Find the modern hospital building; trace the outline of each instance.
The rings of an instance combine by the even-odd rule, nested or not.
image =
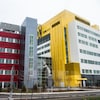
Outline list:
[[[78,87],[83,86],[81,87],[90,86],[100,86],[100,30],[98,25],[91,25],[91,23],[87,20],[73,13],[66,10],[65,10],[60,13],[49,20],[43,24],[39,25],[37,24],[37,20],[33,18],[26,18],[21,26],[4,23],[0,23],[0,86],[3,88],[7,87],[10,83],[12,74],[11,76],[12,69],[13,67],[14,72],[13,77],[14,75],[14,83],[15,87],[20,87],[24,83],[25,86],[31,88],[33,87],[33,84],[37,84],[42,85],[43,82],[48,82],[46,81],[42,81],[48,79],[49,75],[53,78],[54,87]]]
[[[54,85],[57,87],[64,87],[69,86],[73,87],[82,86],[96,86],[100,85],[100,31],[98,26],[96,25],[91,26],[90,22],[86,20],[81,17],[74,14],[66,10],[65,10],[60,13],[52,18],[48,21],[38,27],[38,56],[45,57],[51,57],[52,61],[52,76],[54,81]]]

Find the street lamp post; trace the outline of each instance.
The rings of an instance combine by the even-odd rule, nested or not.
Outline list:
[[[10,88],[10,97],[9,95],[8,100],[13,100],[12,96],[13,90],[13,85],[14,75],[13,70],[14,72],[14,66],[12,66],[11,71],[11,75]]]

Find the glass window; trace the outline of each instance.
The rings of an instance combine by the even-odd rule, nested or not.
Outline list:
[[[6,59],[6,63],[9,64],[11,64],[12,60],[10,59]]]
[[[82,53],[82,49],[80,49],[80,53]]]
[[[47,47],[51,45],[49,43],[44,46],[45,47]]]
[[[7,48],[7,52],[10,53],[12,53],[12,49],[11,48]]]
[[[14,53],[19,54],[19,50],[18,49],[14,49]]]
[[[78,32],[78,36],[80,36],[84,38],[88,38],[86,37],[88,36],[82,33]]]
[[[96,70],[94,70],[94,74],[96,74]]]
[[[33,45],[33,36],[30,36],[30,45]]]
[[[80,43],[82,43],[80,39],[79,42]]]
[[[9,87],[10,86],[10,82],[4,82],[4,88]]]
[[[14,75],[17,75],[18,73],[17,69],[16,71],[15,69],[13,72]]]
[[[45,42],[50,40],[50,34],[47,35],[42,38],[39,38],[38,41],[38,45],[39,45]]]
[[[6,38],[5,37],[1,37],[1,41],[2,41],[6,42]]]
[[[89,72],[86,68],[86,73],[90,73]]]
[[[13,39],[12,38],[8,38],[8,42],[12,42],[13,44]]]
[[[8,75],[12,74],[11,73],[11,71],[9,70],[5,70],[5,74]]]
[[[3,74],[3,70],[0,70],[0,74],[2,75]]]
[[[92,70],[89,70],[90,73],[92,73]]]
[[[87,60],[84,60],[84,63],[87,63]]]
[[[85,71],[86,70],[82,69],[82,73],[85,73]]]
[[[20,43],[20,40],[19,39],[15,39],[15,43]]]
[[[14,60],[14,64],[19,64],[19,60]]]
[[[81,59],[82,64],[83,63],[83,59]]]
[[[29,56],[33,56],[33,47],[29,47]]]
[[[98,37],[100,37],[100,34],[96,33],[85,28],[78,25],[77,28],[90,34],[94,35]]]
[[[33,68],[33,58],[29,58],[29,68]]]
[[[99,70],[97,70],[97,74],[99,74]]]
[[[0,58],[0,63],[4,63],[4,59]]]
[[[0,52],[5,52],[5,48],[0,48]]]

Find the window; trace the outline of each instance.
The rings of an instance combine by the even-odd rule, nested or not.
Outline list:
[[[88,38],[86,37],[88,36],[82,33],[78,32],[78,36],[80,36],[84,38]]]
[[[33,45],[33,36],[30,36],[30,45]]]
[[[100,37],[100,34],[97,33],[87,29],[78,25],[77,26],[78,29],[86,32],[95,36]]]
[[[80,53],[81,53],[94,56],[100,57],[100,53],[98,53],[86,50],[82,49],[80,49]]]
[[[52,25],[52,28],[60,24],[60,21],[57,22]]]
[[[19,64],[19,60],[14,60],[14,64]]]
[[[0,63],[4,63],[4,59],[0,58]]]
[[[78,40],[80,44],[88,45],[88,42],[83,40],[79,40],[81,39]],[[89,47],[90,46],[94,48],[98,48],[98,45],[97,45],[93,43],[89,43]]]
[[[85,73],[85,71],[86,70],[82,69],[82,73]]]
[[[18,73],[17,69],[16,71],[15,69],[13,72],[14,75],[17,75]]]
[[[88,43],[89,42],[85,41],[79,39],[79,43],[81,44],[88,45]]]
[[[20,43],[20,40],[19,39],[15,39],[15,43]]]
[[[100,62],[98,61],[89,60],[85,59],[81,59],[81,63],[85,63],[90,64],[100,65]]]
[[[83,53],[86,54],[86,50],[83,50]]]
[[[13,44],[13,39],[12,38],[8,38],[8,42],[12,42]]]
[[[49,43],[44,46],[46,47],[50,46],[50,43]]]
[[[89,36],[89,40],[96,42],[97,42],[97,39],[93,37]]]
[[[41,45],[38,49],[37,47],[37,50],[41,50],[42,49],[50,46],[50,43],[49,43],[47,44],[46,44],[42,46]]]
[[[98,48],[98,45],[91,43],[90,42],[90,46],[96,48]]]
[[[87,60],[84,60],[84,63],[87,63]]]
[[[92,73],[92,70],[89,70],[89,73]]]
[[[97,69],[97,73],[98,75],[100,71],[98,70]]]
[[[6,64],[11,64],[12,60],[10,59],[6,59]]]
[[[33,56],[33,47],[29,47],[29,56]]]
[[[5,48],[0,48],[0,52],[5,52]]]
[[[94,74],[96,74],[96,70],[94,70]]]
[[[14,53],[19,54],[19,50],[18,49],[14,49]]]
[[[0,70],[0,74],[2,75],[3,74],[3,70]]]
[[[68,52],[68,48],[67,37],[67,29],[68,28],[64,27],[64,35],[65,43],[66,55],[66,63],[70,62],[69,61],[68,54],[69,56]]]
[[[43,53],[47,53],[51,51],[50,50],[47,50]]]
[[[90,73],[89,72],[86,68],[86,73]]]
[[[5,37],[1,37],[1,41],[6,42],[6,38]]]
[[[92,74],[92,70],[90,69],[82,69],[82,73],[91,74]]]
[[[82,53],[82,49],[80,49],[80,53]]]
[[[83,59],[81,59],[81,63],[83,63]]]
[[[11,71],[9,70],[5,70],[5,74],[8,75],[12,74],[11,73]]]
[[[98,43],[100,43],[100,40],[98,40]]]
[[[4,82],[4,88],[9,87],[10,86],[10,82]]]
[[[7,48],[7,53],[12,53],[12,49],[11,48]]]
[[[45,42],[50,40],[50,34],[48,34],[43,37],[38,39],[38,45],[45,43]]]
[[[29,58],[29,68],[33,68],[33,58]]]

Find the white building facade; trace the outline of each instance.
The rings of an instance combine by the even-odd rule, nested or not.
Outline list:
[[[37,53],[38,57],[46,57],[50,58],[51,57],[50,46],[50,34],[47,35],[42,38],[39,38],[38,40]]]
[[[80,64],[80,70],[82,77],[83,77],[87,78],[86,85],[89,86],[98,85],[96,86],[100,85],[100,31],[97,30],[88,25],[85,24],[77,21],[74,21],[70,23],[68,27],[69,38],[70,46],[70,61],[73,62],[79,62]]]

